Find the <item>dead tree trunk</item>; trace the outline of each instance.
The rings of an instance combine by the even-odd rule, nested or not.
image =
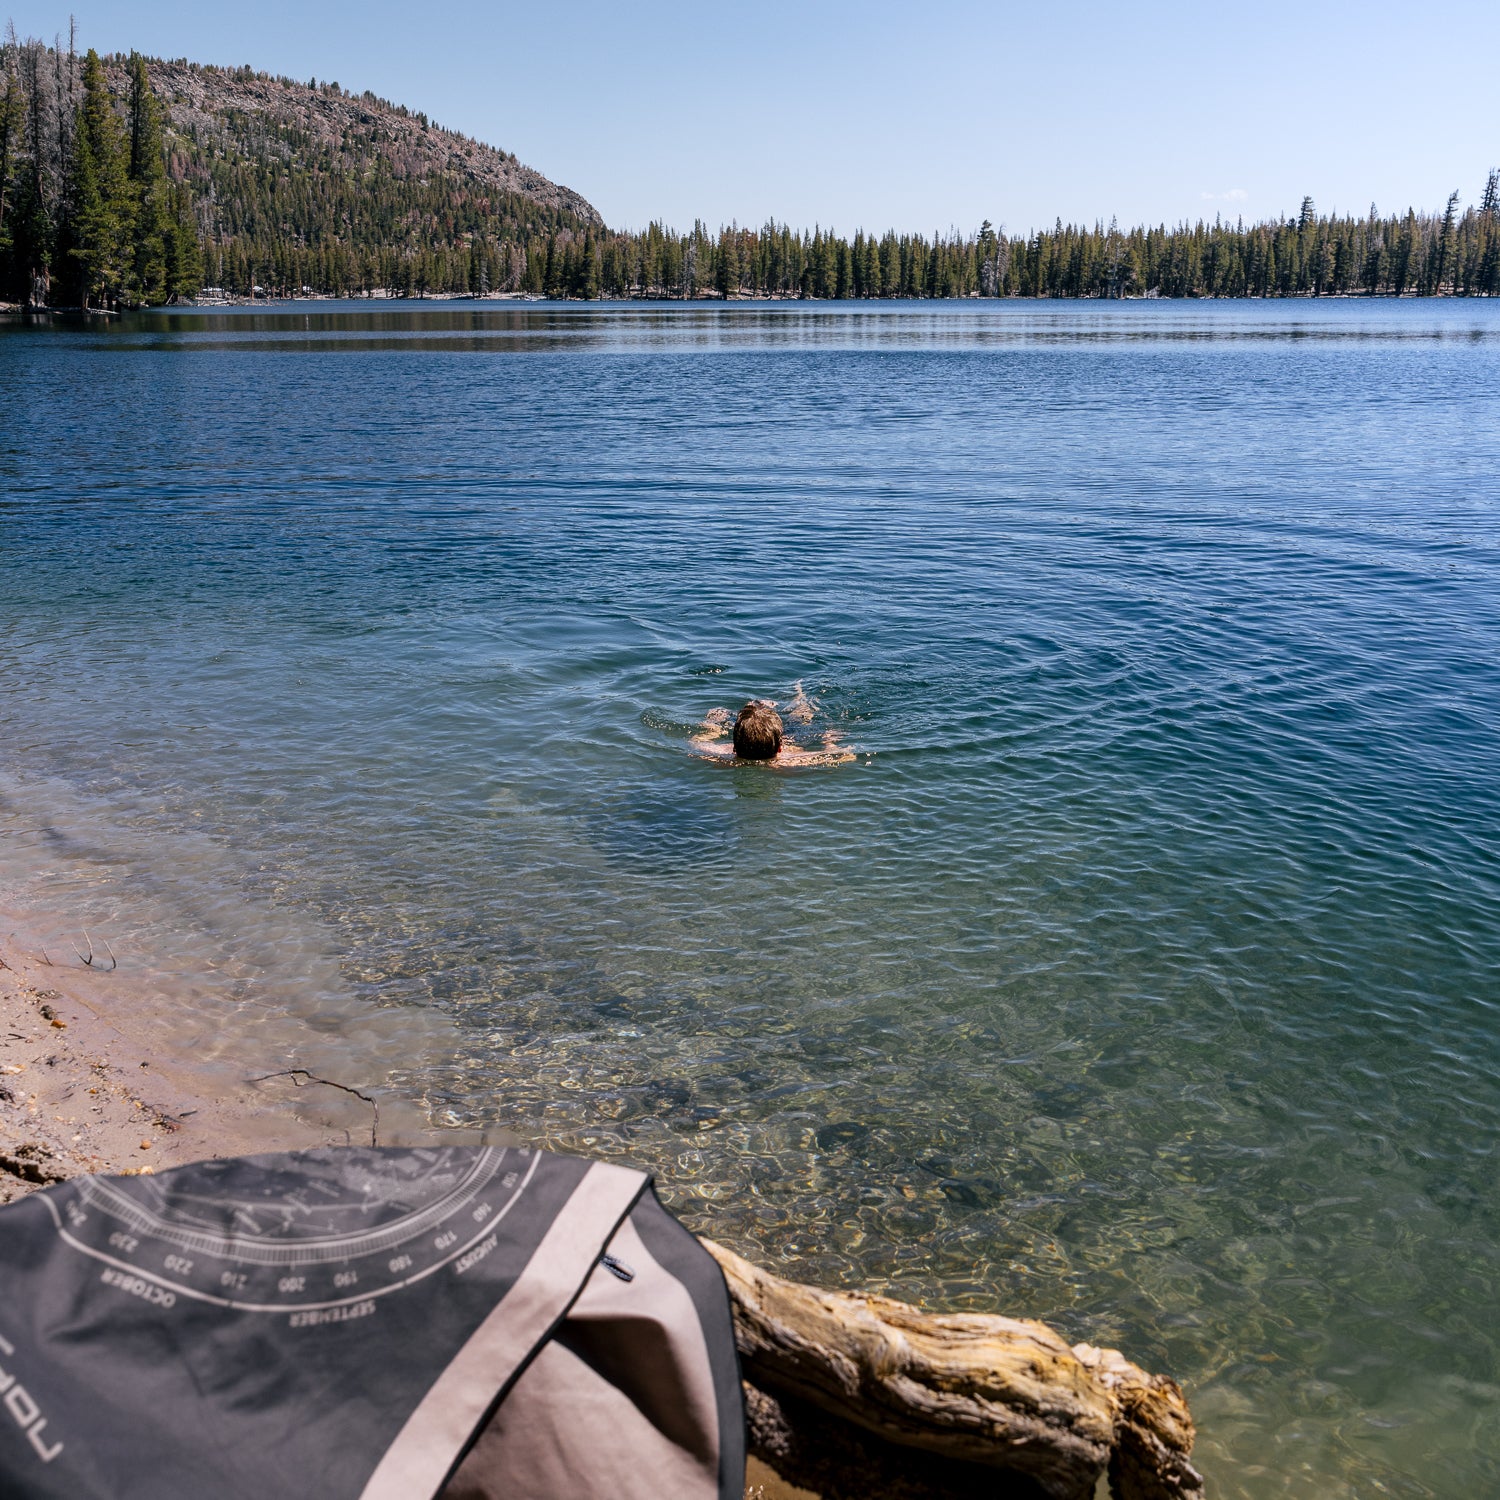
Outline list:
[[[704,1241],[723,1269],[730,1290],[749,1406],[752,1450],[790,1483],[814,1489],[828,1500],[927,1500],[973,1495],[1088,1500],[1107,1471],[1114,1500],[1203,1500],[1202,1479],[1188,1461],[1195,1432],[1185,1399],[1175,1381],[1141,1371],[1115,1351],[1068,1345],[1042,1323],[976,1314],[929,1314],[885,1297],[822,1291],[775,1277],[712,1242]]]

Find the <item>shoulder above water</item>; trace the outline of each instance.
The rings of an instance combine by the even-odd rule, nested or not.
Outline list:
[[[855,752],[837,744],[825,743],[821,748],[807,748],[785,743],[775,757],[769,760],[754,760],[736,756],[732,745],[726,742],[698,739],[692,742],[692,752],[699,757],[720,764],[746,766],[759,766],[772,770],[786,770],[828,767],[853,762],[856,758]]]

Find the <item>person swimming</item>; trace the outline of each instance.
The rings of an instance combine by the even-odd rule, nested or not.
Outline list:
[[[854,760],[854,753],[839,744],[836,730],[825,731],[820,749],[802,748],[789,738],[781,715],[772,700],[760,699],[748,701],[732,720],[728,710],[720,708],[710,711],[692,741],[700,755],[734,763],[762,763],[776,769],[836,765]],[[787,716],[804,724],[812,719],[814,706],[803,692],[800,680],[796,685]]]
[[[744,706],[735,719],[731,733],[732,749],[737,758],[755,761],[772,761],[781,753],[784,743],[784,726],[782,718],[773,706],[765,700],[753,700]]]

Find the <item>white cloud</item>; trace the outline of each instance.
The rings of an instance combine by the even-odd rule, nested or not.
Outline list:
[[[1201,199],[1208,201],[1241,202],[1246,201],[1249,195],[1247,191],[1241,188],[1232,188],[1222,193],[1213,193],[1205,191],[1200,194]]]

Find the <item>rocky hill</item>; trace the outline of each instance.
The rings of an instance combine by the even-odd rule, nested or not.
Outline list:
[[[308,168],[351,173],[382,172],[397,180],[424,182],[446,177],[464,191],[525,198],[543,210],[582,225],[601,225],[600,215],[579,193],[553,182],[509,153],[440,127],[422,115],[369,94],[353,95],[333,83],[303,83],[242,69],[225,69],[179,61],[147,60],[151,85],[165,109],[172,131],[209,159],[245,157],[272,169]],[[117,96],[126,93],[125,59],[111,59],[109,70]]]
[[[565,289],[592,273],[604,227],[600,215],[580,194],[550,180],[506,152],[435,124],[423,113],[328,82],[309,82],[179,61],[143,59],[174,215],[194,248],[192,276],[173,280],[182,293],[196,285],[231,296],[334,294],[398,295],[528,293]],[[38,94],[43,110],[10,109],[11,116],[60,122],[42,139],[54,241],[66,242],[72,205],[68,141],[60,123],[73,119],[83,92],[74,61],[28,41],[8,61],[21,95]],[[136,118],[130,57],[103,59],[103,84],[123,125]],[[0,280],[24,290],[47,282],[34,246],[27,242]],[[59,282],[33,301],[72,297],[76,270],[66,258],[53,268]],[[23,183],[27,172],[13,150],[12,178]]]

